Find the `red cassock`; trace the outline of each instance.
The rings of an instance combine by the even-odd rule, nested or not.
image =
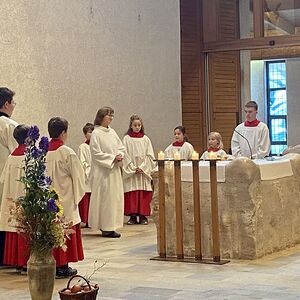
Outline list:
[[[147,191],[139,190],[137,191],[133,191],[124,193],[125,204],[124,207],[124,213],[127,217],[128,216],[132,214],[137,214],[146,216],[150,216],[151,212],[150,205],[150,203],[152,199],[152,191]]]
[[[29,249],[27,241],[24,235],[16,233],[17,232],[6,232],[5,246],[4,253],[3,263],[7,265],[16,266],[22,267],[27,265],[27,262],[29,258]]]
[[[88,223],[88,216],[89,208],[91,193],[87,192],[82,199],[79,204],[79,211],[80,217],[82,222],[86,224]]]
[[[53,249],[53,255],[55,259],[56,263],[56,267],[58,267],[66,265],[70,262],[76,262],[84,259],[83,249],[81,237],[81,233],[80,224],[75,225],[71,228],[76,232],[70,235],[66,242],[67,248],[66,252],[65,250],[64,252],[61,248],[55,249]]]

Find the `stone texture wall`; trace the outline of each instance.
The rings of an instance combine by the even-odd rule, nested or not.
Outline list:
[[[255,259],[271,253],[291,247],[300,242],[300,154],[288,154],[291,159],[294,176],[265,181],[261,181],[259,168],[249,159],[236,159],[226,167],[226,182],[218,184],[219,219],[220,227],[221,258]],[[194,256],[194,248],[192,182],[182,182],[183,215],[184,223],[184,250],[185,256]],[[174,185],[172,167],[166,167],[166,173],[167,247],[167,255],[174,256],[176,251],[175,220]],[[200,183],[201,195],[201,216],[203,257],[212,257],[210,199],[210,183]],[[153,215],[158,229],[158,174],[154,174],[154,182]]]
[[[13,118],[20,123],[37,124],[46,134],[48,118],[60,115],[70,120],[69,139],[67,143],[76,149],[83,140],[82,127],[88,121],[93,122],[97,111],[101,106],[108,105],[115,108],[115,119],[112,125],[121,136],[128,130],[129,117],[135,112],[143,117],[147,134],[151,137],[156,149],[164,149],[173,138],[173,128],[181,122],[180,79],[180,55],[179,0],[46,0],[1,0],[0,5],[1,14],[0,23],[0,59],[1,71],[0,86],[7,86],[16,91],[17,106]]]

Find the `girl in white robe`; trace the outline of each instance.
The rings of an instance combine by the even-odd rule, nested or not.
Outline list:
[[[173,159],[176,152],[179,152],[181,160],[182,159],[187,160],[192,158],[192,154],[194,150],[193,146],[189,143],[188,144],[185,127],[181,126],[177,126],[174,130],[174,133],[175,141],[166,148],[165,151],[166,158]]]
[[[56,261],[56,277],[61,278],[73,276],[78,272],[67,265],[70,262],[75,262],[83,260],[84,257],[81,237],[80,220],[78,205],[80,201],[85,193],[85,188],[84,181],[85,175],[81,164],[74,150],[63,144],[67,138],[68,121],[59,117],[53,117],[48,123],[48,129],[50,137],[48,152],[46,156],[46,175],[51,177],[52,181],[51,187],[53,187],[57,192],[62,200],[63,212],[66,222],[71,222],[74,231],[66,241],[67,249],[65,252],[61,248],[53,250],[53,254]]]
[[[89,180],[89,176],[91,167],[91,156],[89,144],[90,144],[90,140],[92,132],[94,129],[94,125],[91,123],[87,123],[83,128],[83,132],[85,136],[86,140],[86,141],[79,146],[78,152],[78,156],[82,164],[85,174],[85,194],[79,204],[79,212],[81,220],[81,222],[85,223],[87,228],[88,226],[88,216],[90,199],[91,193],[91,189]]]
[[[124,195],[122,175],[121,172],[122,162],[125,152],[125,148],[115,131],[109,126],[114,117],[114,110],[109,107],[103,107],[97,112],[94,124],[95,128],[92,134],[90,144],[90,148],[92,160],[90,176],[91,192],[91,196],[89,214],[89,227],[100,229],[103,237],[116,238],[122,236],[115,230],[123,226],[124,202]]]
[[[210,152],[214,152],[215,153],[215,157],[221,159],[227,159],[227,154],[223,149],[223,144],[221,135],[217,132],[210,132],[210,133],[208,136],[208,140],[207,147],[208,145],[208,150],[203,153],[200,159],[202,160],[206,160],[209,158],[209,154]]]
[[[130,123],[128,131],[123,140],[126,151],[125,158],[123,164],[124,199],[125,201],[124,214],[131,217],[127,223],[129,225],[138,224],[137,216],[139,218],[139,224],[146,225],[148,224],[148,220],[146,216],[149,216],[151,212],[150,203],[152,199],[151,174],[155,167],[153,147],[149,138],[144,133],[144,128],[142,120],[139,116],[133,115],[130,119]]]

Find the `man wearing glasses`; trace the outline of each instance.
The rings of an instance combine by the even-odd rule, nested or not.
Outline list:
[[[248,157],[252,159],[260,159],[265,157],[269,155],[271,144],[270,146],[269,130],[266,124],[262,122],[257,119],[258,107],[257,103],[254,101],[249,101],[245,106],[246,121],[238,125],[235,129],[233,133],[231,144],[232,155],[236,157],[242,157],[240,156]]]

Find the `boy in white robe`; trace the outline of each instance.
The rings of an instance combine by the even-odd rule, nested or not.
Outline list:
[[[86,227],[88,227],[88,216],[90,199],[91,193],[91,189],[89,181],[89,177],[91,166],[91,156],[89,144],[90,144],[90,140],[92,132],[94,129],[94,125],[91,123],[87,123],[83,128],[83,132],[86,139],[86,141],[79,146],[78,153],[79,160],[81,161],[85,174],[85,188],[86,192],[79,204],[79,210],[81,221],[82,222],[86,224]]]
[[[24,163],[26,146],[25,143],[30,127],[26,125],[18,125],[13,132],[14,137],[19,145],[9,156],[6,163],[1,176],[0,181],[3,185],[3,192],[0,215],[0,230],[6,232],[6,233],[3,264],[7,265],[16,266],[18,271],[22,273],[27,273],[27,263],[29,256],[29,248],[26,239],[22,234],[18,234],[10,212],[10,209],[13,204],[13,201],[25,194],[25,188],[24,183],[19,180],[25,174],[23,169]]]
[[[124,212],[126,216],[131,216],[127,224],[129,225],[138,224],[147,225],[148,221],[147,216],[151,214],[150,203],[152,199],[151,174],[155,167],[153,147],[149,138],[144,133],[144,128],[141,117],[134,115],[130,119],[130,123],[128,131],[123,140],[123,143],[126,149],[126,153],[123,164],[123,174],[125,206]],[[137,217],[139,217],[139,221],[138,223]]]
[[[115,230],[123,226],[124,202],[123,182],[122,177],[121,170],[125,149],[120,139],[114,130],[109,126],[114,116],[114,110],[109,107],[103,107],[97,112],[94,124],[95,128],[91,136],[90,147],[92,160],[90,176],[91,190],[91,196],[89,214],[89,227],[100,229],[103,237],[114,238],[118,238],[122,235]]]
[[[68,266],[68,262],[76,262],[84,259],[80,227],[81,218],[80,220],[78,205],[85,192],[84,178],[85,178],[84,172],[81,164],[75,152],[64,144],[67,138],[68,123],[65,119],[58,117],[53,117],[48,123],[48,131],[51,139],[49,143],[48,152],[46,156],[46,174],[51,177],[52,181],[51,185],[58,193],[62,201],[63,211],[66,222],[72,223],[74,232],[69,237],[66,242],[67,250],[64,252],[61,248],[53,250],[53,254],[56,261],[56,278],[63,278],[72,276],[76,274],[77,270]]]
[[[173,159],[176,152],[179,152],[180,156],[180,160],[181,159],[187,160],[192,158],[192,154],[194,150],[193,146],[189,143],[187,141],[186,131],[184,126],[178,126],[174,129],[174,133],[175,141],[167,147],[164,152],[165,152],[166,158],[168,158]]]
[[[271,146],[270,143],[269,130],[266,124],[260,121],[256,118],[258,111],[258,104],[254,101],[250,101],[245,105],[246,121],[238,125],[235,129],[232,136],[231,145],[232,155],[236,157],[244,156],[253,159],[260,159],[265,157],[269,155]]]
[[[1,175],[7,159],[9,155],[18,145],[16,141],[13,136],[13,132],[15,128],[18,124],[11,119],[16,103],[12,97],[16,94],[9,89],[5,87],[0,87],[0,175]],[[0,232],[0,265],[2,265],[3,259],[3,255],[5,239],[5,232]],[[2,190],[3,188],[0,182],[0,203],[2,198]]]

